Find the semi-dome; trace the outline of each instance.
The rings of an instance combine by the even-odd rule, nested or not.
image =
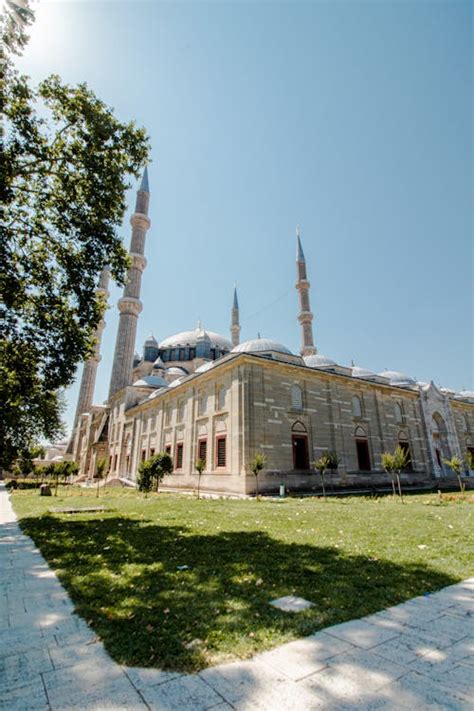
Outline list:
[[[183,376],[188,375],[188,373],[185,369],[178,366],[171,366],[173,367],[166,368],[166,374],[171,375]]]
[[[153,365],[153,370],[165,370],[165,366],[160,356],[158,356],[154,362]]]
[[[161,377],[156,375],[147,375],[133,383],[133,387],[155,387],[153,388],[167,387],[168,383]]]
[[[306,366],[312,368],[331,368],[337,365],[335,361],[328,357],[324,355],[320,354],[311,354],[313,355],[304,356],[303,360]]]
[[[286,346],[281,343],[271,339],[261,338],[257,338],[242,343],[234,347],[231,352],[236,353],[250,353],[273,352],[284,353],[282,354],[292,355],[291,351]]]
[[[388,379],[391,385],[400,386],[415,386],[416,382],[413,378],[403,373],[396,371],[385,370],[379,374],[380,376]]]
[[[231,342],[223,336],[217,333],[207,330],[204,331],[201,327],[197,327],[196,329],[188,331],[181,332],[170,336],[161,341],[159,345],[160,349],[176,348],[188,346],[196,346],[197,342],[206,336],[210,339],[211,347],[216,347],[222,350],[230,351],[232,347]]]
[[[357,366],[353,366],[351,369],[351,373],[352,377],[357,378],[368,378],[375,377],[375,373],[372,371],[368,369],[361,367]]]

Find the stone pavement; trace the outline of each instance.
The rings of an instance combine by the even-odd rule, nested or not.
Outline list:
[[[283,711],[321,709],[344,711],[351,709],[474,710],[474,578],[425,597],[420,597],[365,618],[338,625],[244,661],[221,665],[191,676],[154,670],[122,667],[112,661],[85,622],[75,615],[72,604],[56,577],[30,539],[21,533],[4,487],[0,481],[0,709],[11,711],[22,709],[79,709],[83,711],[104,709],[155,709],[161,711],[223,709]]]

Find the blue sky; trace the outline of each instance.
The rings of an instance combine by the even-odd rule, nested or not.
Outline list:
[[[233,284],[238,283],[243,340],[260,334],[280,340],[296,352],[300,342],[295,284],[295,226],[300,224],[310,280],[315,340],[319,351],[344,364],[354,363],[379,371],[390,367],[453,389],[473,388],[472,255],[472,6],[470,2],[352,2],[41,2],[29,45],[18,65],[36,81],[55,71],[70,83],[86,81],[124,119],[134,119],[148,130],[153,148],[150,170],[152,228],[148,234],[142,292],[144,308],[138,324],[138,348],[151,330],[158,339],[194,327],[199,317],[207,328],[228,335]],[[116,330],[118,289],[112,288],[95,399],[101,403],[107,394]],[[78,384],[68,390],[67,422],[72,423]],[[127,217],[120,231],[128,247],[130,233]]]

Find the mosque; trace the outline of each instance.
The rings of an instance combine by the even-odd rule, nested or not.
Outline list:
[[[259,491],[276,492],[282,484],[290,491],[307,491],[320,486],[312,464],[326,451],[337,455],[338,468],[331,473],[335,487],[366,487],[388,483],[381,464],[381,454],[400,445],[410,456],[403,480],[416,486],[453,475],[444,462],[455,454],[465,461],[467,452],[474,454],[474,391],[456,392],[418,381],[400,372],[388,371],[377,374],[365,368],[341,365],[318,352],[313,340],[310,286],[301,239],[297,233],[296,269],[301,349],[298,355],[276,340],[261,338],[240,342],[239,303],[235,289],[230,312],[230,338],[206,329],[199,322],[195,328],[157,341],[152,335],[145,341],[141,355],[136,352],[136,329],[142,306],[140,299],[141,278],[146,265],[145,240],[150,224],[148,213],[150,194],[147,172],[145,168],[131,219],[132,230],[128,279],[118,306],[120,314],[108,399],[102,406],[92,404],[104,322],[97,327],[95,353],[84,365],[72,436],[67,451],[80,465],[80,474],[93,477],[98,459],[107,458],[108,476],[134,483],[140,463],[161,450],[172,454],[174,471],[164,479],[163,488],[192,491],[197,484],[196,460],[205,459],[206,467],[201,479],[201,488],[209,493],[242,496],[255,493],[255,478],[250,467],[256,452],[266,455],[265,467],[259,478]],[[103,271],[98,288],[107,297],[108,271]]]

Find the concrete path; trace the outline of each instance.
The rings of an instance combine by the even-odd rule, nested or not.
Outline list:
[[[318,709],[345,711],[349,709],[474,710],[474,578],[426,597],[421,597],[365,618],[331,627],[311,636],[259,655],[251,660],[221,665],[194,675],[183,675],[152,670],[122,667],[111,660],[84,621],[77,617],[64,590],[31,540],[21,533],[4,487],[0,481],[0,708],[10,711],[22,709],[79,709],[83,711],[103,709],[155,709],[161,711],[223,709],[283,711]]]

